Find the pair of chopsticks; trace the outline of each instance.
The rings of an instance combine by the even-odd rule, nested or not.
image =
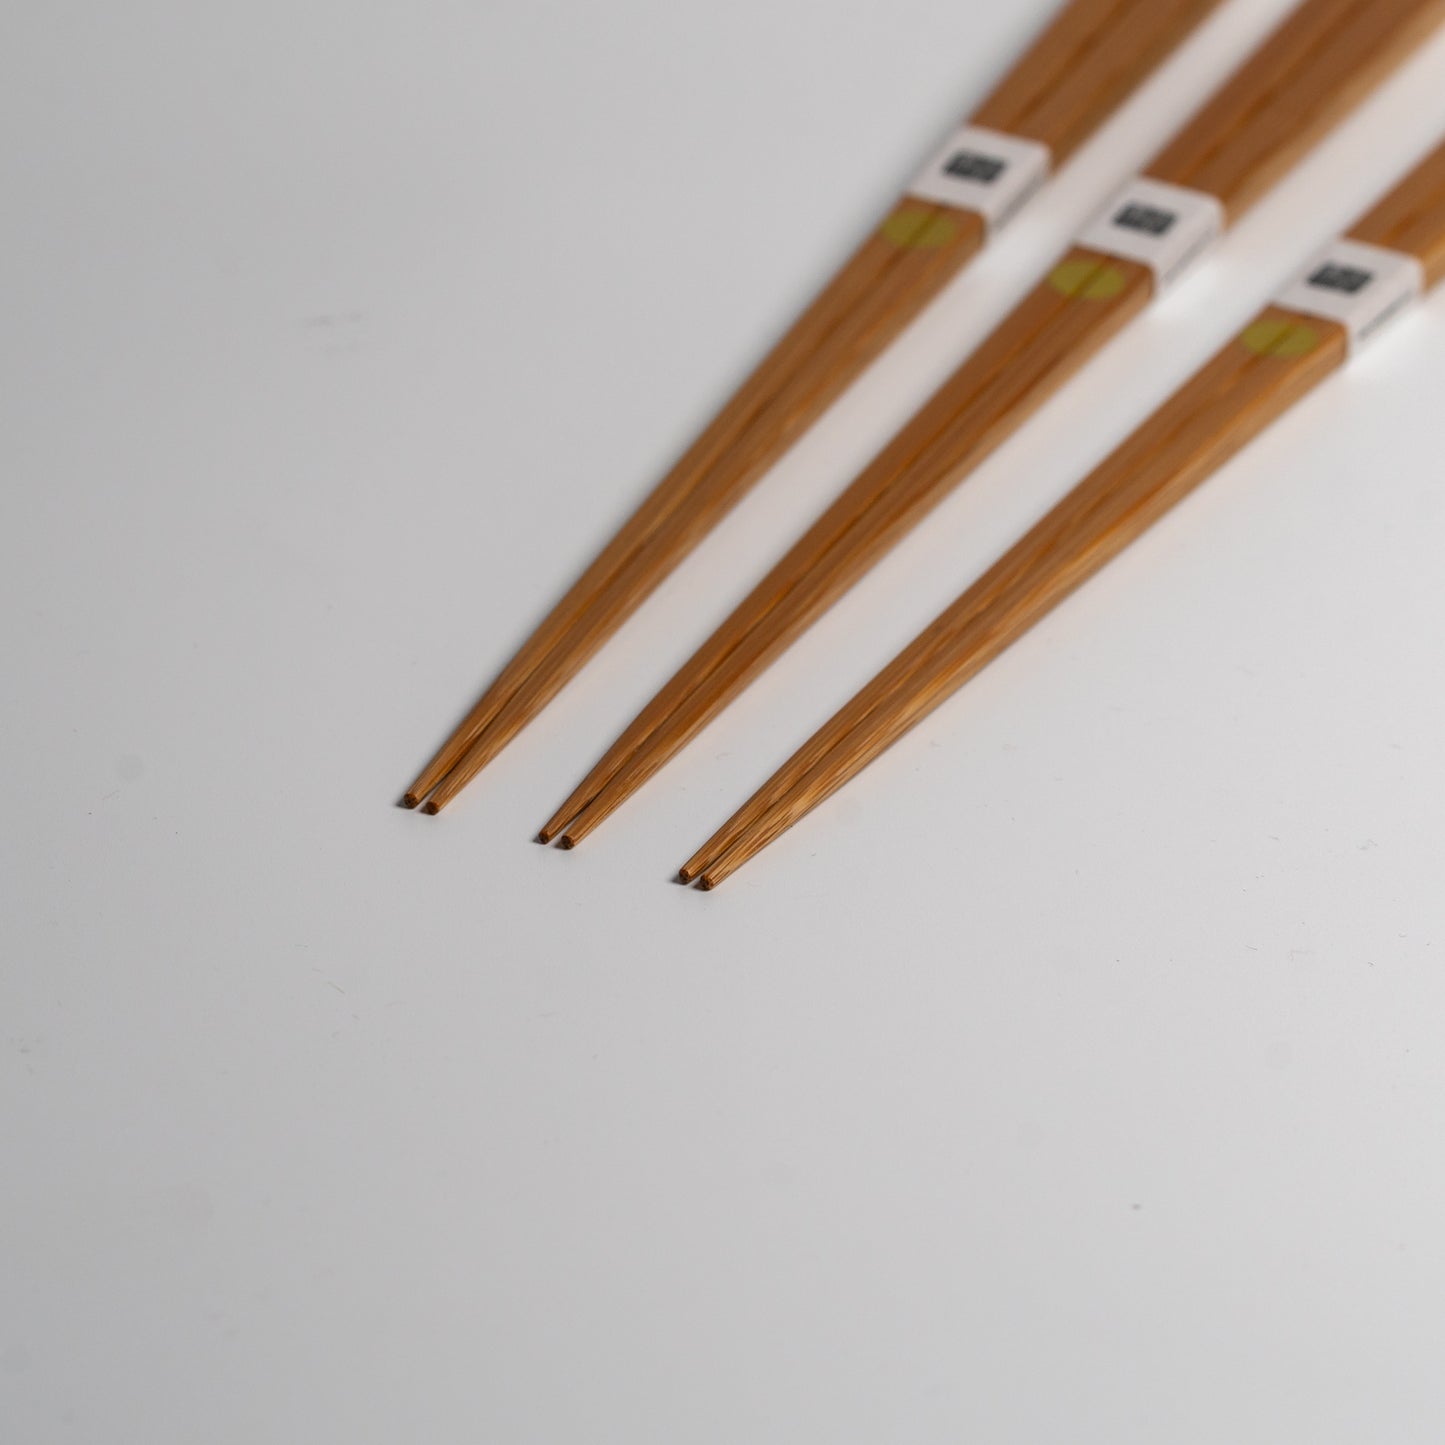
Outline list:
[[[1220,0],[1071,0],[974,115],[961,140],[943,150],[925,181],[905,195],[544,620],[411,785],[402,802],[437,812],[529,722],[796,440],[986,243],[989,229],[1008,218],[997,200],[1008,195],[1012,212],[1050,168],[1063,164],[1218,4]]]
[[[1445,150],[1442,145],[1339,243],[1316,258],[1274,304],[1270,305],[809,740],[679,871],[680,880],[712,889],[868,765],[1348,359],[1351,347],[1445,274]]]
[[[538,838],[572,847],[588,835],[734,699],[819,616],[1120,331],[1224,229],[1394,70],[1445,17],[1442,0],[1306,0],[1064,257],[825,512],[639,714],[541,830]]]

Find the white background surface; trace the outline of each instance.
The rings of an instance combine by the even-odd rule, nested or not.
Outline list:
[[[788,752],[1216,346],[1314,245],[1359,210],[1445,129],[1445,45],[1436,45],[1236,232],[1214,262],[1121,340],[637,800],[573,855],[540,850],[528,836],[674,665],[1036,275],[1098,199],[1189,113],[1285,6],[1236,0],[859,386],[451,813],[425,821],[391,803],[463,707],[953,121],[977,101],[1051,7],[930,0],[667,0],[60,4],[11,7],[2,31],[4,806],[0,990],[0,1436],[19,1445],[276,1445],[999,1442],[1437,1442],[1445,1425],[1443,790],[1445,497],[1440,463],[1445,300],[1415,313],[830,805],[710,897],[669,885],[670,872]]]

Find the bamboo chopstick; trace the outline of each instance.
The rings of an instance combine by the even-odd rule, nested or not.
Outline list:
[[[653,775],[841,595],[1139,312],[1302,154],[1403,60],[1445,16],[1442,0],[1309,0],[1284,23],[1139,179],[1126,188],[1066,256],[851,484],[641,712],[541,830],[539,839],[573,847]]]
[[[1344,362],[1352,348],[1445,274],[1445,146],[1441,146],[1347,235],[1313,260],[1295,281],[1129,439],[1031,530],[789,760],[680,870],[679,879],[714,887],[875,759]]]
[[[402,802],[415,807],[475,747],[444,802],[536,715],[679,562],[966,263],[1029,196],[1052,168],[1063,164],[1221,0],[1072,0],[891,211],[524,644],[409,788]]]

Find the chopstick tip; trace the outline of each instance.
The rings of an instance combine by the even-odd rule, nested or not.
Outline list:
[[[432,816],[438,815],[441,810],[439,804],[434,800],[429,800],[422,806],[420,810],[423,815]]]

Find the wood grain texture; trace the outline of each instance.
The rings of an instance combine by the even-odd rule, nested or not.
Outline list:
[[[1042,142],[1051,148],[1056,166],[1061,166],[1116,109],[1216,7],[1220,0],[1192,0],[1179,4],[1162,4],[1155,0],[1082,0],[1065,8],[973,115],[974,123]]]
[[[805,535],[631,724],[537,835],[569,847],[581,841],[744,689],[752,679],[1038,407],[1148,300],[1152,282],[1145,268],[1076,249],[1014,312]],[[1257,197],[1260,187],[1379,82],[1445,14],[1444,0],[1309,0],[1261,48],[1147,173],[1176,183],[1214,187],[1230,215]],[[1058,284],[1060,276],[1071,276],[1080,289]]]
[[[1422,262],[1428,286],[1433,286],[1445,277],[1445,144],[1429,155],[1406,179],[1352,228],[1349,234],[1352,239],[1414,255]]]
[[[1145,171],[1149,176],[1216,195],[1232,220],[1249,208],[1416,49],[1445,17],[1445,0],[1311,0],[1295,11]]]
[[[577,844],[663,765],[969,472],[1018,429],[1068,378],[1146,306],[1153,293],[1153,274],[1145,267],[1076,248],[1031,294],[827,510],[641,713],[539,833],[543,842],[561,833],[564,847]]]
[[[854,776],[936,708],[1346,360],[1348,344],[1341,326],[1270,307],[1029,532],[792,757],[680,870],[680,879],[714,887]]]
[[[985,243],[983,222],[971,213],[905,197],[834,278],[527,640],[408,789],[402,801],[412,807],[434,791],[433,803],[440,808],[540,710],[800,436]],[[1220,0],[1072,0],[974,115],[978,123],[1043,141],[1061,161],[1074,152]],[[465,758],[455,784],[443,791],[436,785]]]

